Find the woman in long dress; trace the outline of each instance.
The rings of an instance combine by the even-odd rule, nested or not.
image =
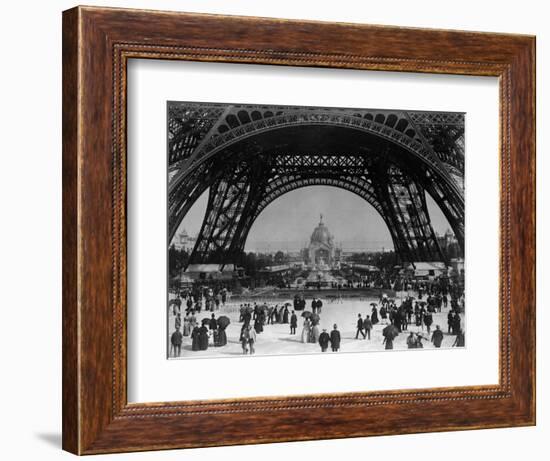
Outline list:
[[[202,350],[207,350],[208,348],[209,336],[208,332],[208,328],[204,325],[202,325],[199,329],[199,349]]]
[[[182,331],[183,336],[189,336],[191,332],[191,327],[189,315],[188,315],[184,318],[183,323],[183,333]]]
[[[311,327],[311,333],[310,342],[315,343],[316,343],[320,340],[319,339],[321,332],[319,325],[317,323]]]
[[[219,327],[218,328],[217,342],[216,346],[221,347],[226,345],[227,343],[227,336],[225,330],[225,328]]]
[[[195,314],[195,313],[194,309],[191,313],[190,319],[190,324],[193,330],[197,325],[198,326],[197,318]]]
[[[192,351],[196,351],[200,350],[199,338],[200,334],[200,328],[197,326],[195,326],[192,331],[191,335],[192,341]]]
[[[301,341],[302,343],[306,343],[310,342],[310,334],[311,324],[309,320],[305,319],[303,324],[303,328],[301,336]]]
[[[373,306],[371,313],[371,321],[373,325],[376,325],[379,321],[378,316],[378,312],[376,308],[376,306]]]

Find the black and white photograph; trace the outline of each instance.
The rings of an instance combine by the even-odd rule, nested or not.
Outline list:
[[[465,254],[465,112],[438,112],[397,109],[280,106],[251,104],[169,101],[167,105],[167,262],[167,358],[245,357],[296,354],[337,354],[355,352],[466,348]]]

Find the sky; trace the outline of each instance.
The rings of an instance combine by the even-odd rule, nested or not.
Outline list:
[[[384,222],[376,210],[367,202],[351,192],[331,186],[309,186],[289,192],[278,198],[265,208],[253,224],[246,243],[245,251],[296,251],[306,246],[314,229],[318,224],[322,213],[323,221],[333,235],[335,242],[347,251],[376,250],[393,248],[390,234]],[[185,229],[190,235],[198,235],[205,212],[207,201],[207,191],[198,200],[183,220],[179,230]],[[428,194],[427,203],[433,228],[437,233],[442,234],[450,227],[442,212]]]

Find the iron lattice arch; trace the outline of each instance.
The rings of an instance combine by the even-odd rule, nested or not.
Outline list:
[[[282,195],[298,188],[315,185],[335,186],[355,193],[373,206],[387,225],[395,248],[402,261],[446,260],[431,224],[426,202],[426,192],[434,199],[448,220],[462,250],[464,246],[464,113],[453,113],[356,109],[168,102],[168,213],[170,242],[190,208],[205,191],[209,190],[208,206],[198,238],[190,258],[190,263],[232,263],[243,252],[248,234],[255,220],[268,205]]]

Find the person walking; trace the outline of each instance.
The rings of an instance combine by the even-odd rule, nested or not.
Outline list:
[[[296,334],[297,322],[297,317],[294,310],[292,313],[290,319],[290,334]]]
[[[358,318],[356,326],[357,330],[355,339],[358,339],[360,333],[363,337],[363,339],[367,338],[363,330],[363,321],[361,315],[362,314],[358,314]]]
[[[242,328],[241,329],[240,340],[242,347],[243,353],[245,356],[248,352],[249,334],[249,325],[244,324]]]
[[[431,330],[431,326],[433,322],[433,318],[432,313],[428,311],[424,316],[424,323],[426,326],[428,335],[429,335]]]
[[[326,352],[327,349],[330,341],[330,337],[325,328],[322,332],[319,336],[319,340],[318,341],[322,352]]]
[[[371,338],[371,331],[373,327],[372,322],[369,315],[366,315],[366,317],[363,321],[363,326],[365,333],[369,341]]]
[[[455,341],[452,346],[453,347],[464,347],[465,345],[465,338],[464,333],[460,328],[457,333]]]
[[[448,329],[448,333],[451,333],[453,326],[454,318],[454,314],[452,310],[448,312],[447,317]]]
[[[393,339],[394,339],[393,335],[389,334],[388,334],[384,336],[383,344],[385,345],[385,350],[389,350],[393,349]]]
[[[250,351],[250,355],[256,354],[255,353],[255,349],[254,347],[256,342],[256,338],[257,338],[255,330],[250,326],[248,326],[248,342]]]
[[[261,317],[258,313],[254,322],[254,327],[255,333],[259,333],[263,332],[263,326]]]
[[[457,310],[454,315],[451,327],[451,330],[453,334],[458,334],[461,329],[461,318]]]
[[[330,336],[330,340],[332,352],[338,352],[340,348],[341,337],[340,333],[337,328],[337,324],[334,324],[333,329],[331,332]]]
[[[436,348],[440,348],[444,337],[443,333],[441,330],[439,325],[436,325],[436,329],[434,331],[432,335],[431,341],[434,345]]]
[[[416,348],[416,340],[414,332],[410,332],[409,336],[407,337],[407,341],[406,341],[408,349],[412,349]]]

